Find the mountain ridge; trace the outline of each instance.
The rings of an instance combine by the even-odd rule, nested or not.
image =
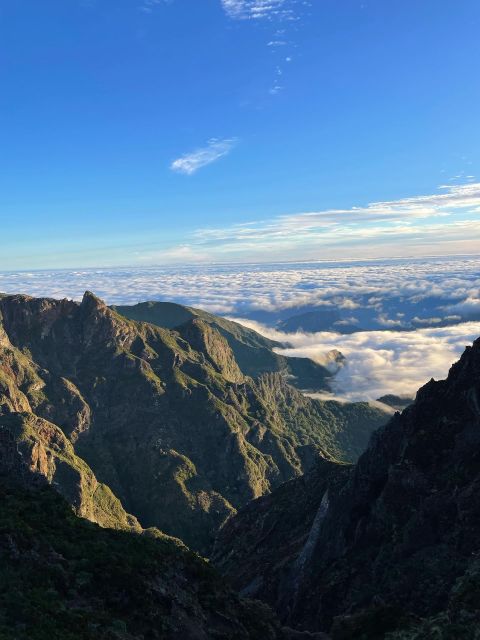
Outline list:
[[[126,319],[88,291],[81,302],[4,295],[0,300],[4,400],[0,413],[26,414],[21,420],[30,437],[26,438],[18,428],[16,436],[36,448],[39,437],[34,428],[53,439],[42,444],[47,453],[55,450],[55,438],[65,438],[71,450],[69,474],[83,468],[85,473],[75,484],[77,495],[86,496],[87,474],[111,490],[126,514],[132,514],[144,528],[157,527],[205,554],[210,551],[216,531],[235,510],[283,482],[306,471],[318,456],[330,459],[355,459],[364,447],[373,429],[386,421],[386,414],[365,404],[347,405],[308,399],[290,386],[279,372],[262,375],[256,380],[244,375],[226,338],[209,323],[196,316],[174,330]],[[71,491],[71,481],[63,482],[64,495]],[[85,504],[84,513],[95,507]]]
[[[130,319],[144,321],[167,329],[177,329],[195,318],[199,318],[215,328],[226,338],[243,373],[254,378],[264,373],[278,372],[287,378],[289,383],[301,390],[322,391],[329,390],[328,382],[333,373],[326,367],[308,358],[289,357],[276,353],[273,349],[284,348],[285,344],[265,337],[253,330],[231,320],[191,307],[169,302],[150,301],[130,306],[126,305],[111,306],[114,310]]]

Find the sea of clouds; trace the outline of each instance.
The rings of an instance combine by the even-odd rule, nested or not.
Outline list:
[[[0,292],[81,299],[84,290],[91,290],[111,304],[128,304],[148,300],[168,300],[200,307],[215,313],[251,317],[258,313],[273,313],[273,318],[290,316],[302,309],[329,306],[352,310],[358,305],[358,299],[368,296],[367,301],[381,312],[382,306],[390,300],[407,300],[417,303],[434,296],[453,307],[447,312],[454,312],[462,308],[480,309],[480,263],[478,257],[382,260],[359,262],[316,262],[300,263],[166,266],[166,267],[28,271],[0,272]]]
[[[167,300],[199,307],[215,313],[233,317],[263,333],[290,345],[284,354],[307,356],[320,361],[328,350],[336,348],[347,357],[347,364],[339,370],[333,383],[334,394],[352,399],[374,399],[386,393],[411,395],[430,378],[443,378],[465,347],[480,335],[480,263],[477,257],[462,257],[351,262],[315,262],[290,264],[212,265],[172,267],[0,272],[0,292],[80,299],[86,289],[91,290],[110,304],[132,304],[147,300]],[[309,333],[300,330],[293,332],[278,331],[279,323],[299,313],[334,308],[342,317],[331,330]],[[358,319],[367,317],[368,323],[362,328]],[[351,322],[348,333],[343,332],[345,322]],[[416,328],[412,330],[412,314],[422,311],[413,318]],[[404,320],[410,314],[409,324]]]
[[[337,372],[332,384],[332,391],[335,397],[351,401],[362,400],[375,400],[386,394],[414,397],[417,390],[431,378],[440,379],[445,378],[451,365],[455,362],[467,346],[480,336],[480,322],[467,322],[447,327],[420,329],[412,331],[364,331],[346,335],[330,332],[304,333],[284,333],[252,321],[240,319],[241,323],[272,339],[290,344],[289,348],[275,350],[287,356],[308,357],[324,365],[328,350],[337,349],[346,357],[346,363]]]

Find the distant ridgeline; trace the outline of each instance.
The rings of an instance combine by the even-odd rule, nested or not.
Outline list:
[[[226,340],[242,373],[255,378],[265,373],[278,372],[288,379],[289,384],[301,390],[318,391],[329,391],[328,380],[333,376],[330,370],[308,358],[288,357],[275,353],[273,349],[284,347],[282,343],[269,339],[252,330],[237,323],[201,310],[167,302],[146,302],[131,306],[117,306],[111,307],[124,316],[133,320],[147,322],[168,329],[177,329],[196,319],[201,320],[220,333]],[[332,350],[338,358],[344,359],[340,353]]]
[[[89,292],[81,302],[13,296],[0,297],[0,418],[12,432],[29,467],[47,478],[73,506],[78,514],[104,526],[134,529],[156,527],[204,554],[210,553],[217,530],[238,508],[308,470],[317,458],[353,462],[365,448],[372,432],[389,418],[387,414],[364,403],[344,404],[311,400],[289,385],[290,380],[310,386],[326,384],[328,371],[308,359],[289,359],[272,352],[273,342],[238,324],[178,305],[155,303],[111,309]],[[151,323],[129,319],[129,315]]]

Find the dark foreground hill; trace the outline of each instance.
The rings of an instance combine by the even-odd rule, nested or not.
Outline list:
[[[196,315],[173,330],[127,319],[111,309],[92,294],[86,293],[82,302],[11,296],[0,297],[0,421],[12,431],[29,466],[44,475],[75,508],[77,513],[104,526],[135,529],[155,527],[186,542],[190,547],[208,555],[218,527],[238,508],[308,470],[316,459],[353,461],[363,451],[373,430],[386,421],[386,413],[362,403],[348,405],[309,399],[290,386],[279,371],[253,378],[244,374],[228,341],[214,323]],[[230,322],[229,331],[251,343],[265,339]]]
[[[251,503],[226,524],[217,543],[214,560],[240,591],[261,597],[275,606],[280,617],[300,629],[328,631],[334,640],[416,639],[467,640],[480,638],[480,339],[468,348],[451,370],[446,381],[430,382],[418,392],[416,402],[375,433],[367,450],[351,469],[323,462],[303,478],[294,479],[269,495]]]
[[[0,428],[0,637],[4,640],[227,640],[287,640],[295,638],[287,629],[281,630],[272,613],[262,603],[240,599],[206,561],[184,547],[182,543],[153,531],[128,532],[105,529],[74,515],[67,503],[37,474],[28,469],[19,455],[14,438],[6,428]]]

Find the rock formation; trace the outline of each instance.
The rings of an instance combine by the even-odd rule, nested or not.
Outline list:
[[[225,525],[217,543],[215,560],[238,588],[272,603],[283,620],[300,629],[328,631],[334,640],[352,638],[477,638],[480,622],[480,338],[463,355],[444,381],[431,381],[418,392],[415,402],[375,433],[367,450],[350,470],[318,466],[315,472],[282,486],[269,496],[252,502]],[[268,537],[278,547],[278,556],[268,544]],[[339,473],[346,479],[339,482]]]

